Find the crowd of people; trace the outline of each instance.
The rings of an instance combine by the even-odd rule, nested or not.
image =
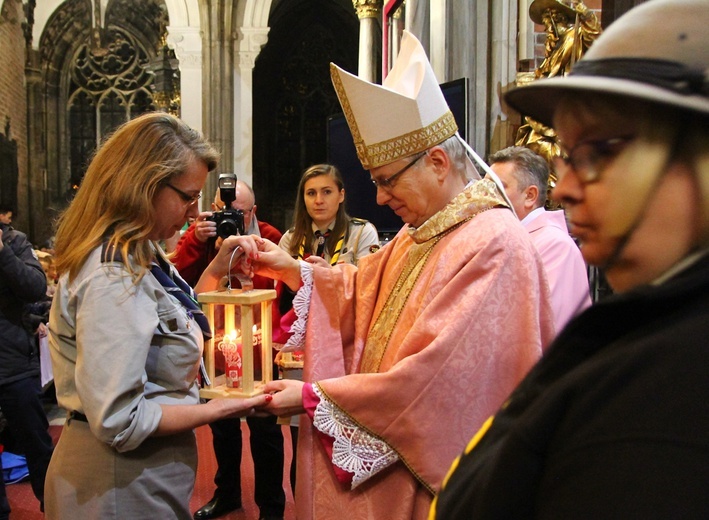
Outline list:
[[[41,398],[42,392],[37,331],[43,319],[34,308],[31,312],[28,306],[47,299],[47,281],[42,267],[26,235],[12,227],[13,208],[2,206],[0,210],[0,411],[4,419],[5,427],[0,448],[1,454],[6,444],[16,452],[25,457],[33,494],[39,502],[40,510],[44,509],[45,476],[53,451],[52,440],[48,430],[49,426]],[[11,510],[6,494],[2,463],[0,457],[0,520],[8,520]]]
[[[709,481],[706,322],[709,305],[709,130],[707,6],[705,0],[650,0],[615,21],[568,74],[509,91],[505,97],[510,106],[557,131],[564,153],[554,164],[557,182],[551,195],[563,210],[546,210],[549,165],[526,147],[510,147],[492,154],[486,164],[462,139],[420,42],[405,30],[398,60],[381,86],[331,66],[331,77],[362,163],[376,187],[376,203],[389,206],[405,223],[394,239],[381,248],[374,225],[346,214],[343,176],[333,164],[315,164],[304,171],[297,191],[293,226],[284,233],[258,218],[253,188],[239,179],[230,198],[218,189],[209,212],[197,209],[205,180],[216,168],[219,155],[206,139],[172,115],[144,114],[120,127],[97,151],[75,199],[58,223],[53,261],[10,226],[12,209],[0,206],[0,408],[27,458],[33,490],[48,518],[216,518],[241,507],[242,418],[248,426],[260,519],[283,519],[285,506],[282,418],[290,417],[294,459],[291,472],[297,519],[618,518],[707,518],[709,510],[703,487]],[[254,287],[278,289],[272,328],[282,351],[304,352],[303,378],[268,381],[257,397],[200,399],[198,375],[203,344],[213,333],[195,295],[223,287],[226,274],[250,275]],[[53,448],[42,406],[37,340],[46,317],[32,322],[32,304],[51,301],[48,326],[57,403],[68,413],[58,444]],[[198,466],[194,428],[210,424],[218,467],[213,498],[194,512],[188,508]],[[586,265],[601,267],[615,294],[591,304]],[[221,237],[213,215],[227,208],[243,215],[243,230]],[[170,256],[159,245],[172,239],[190,222]],[[11,514],[3,485],[0,489],[0,520]]]

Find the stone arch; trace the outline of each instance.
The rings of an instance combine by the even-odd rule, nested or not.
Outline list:
[[[207,22],[201,19],[202,13],[197,0],[164,0],[167,7],[170,21],[168,43],[175,51],[176,56],[180,61],[182,101],[182,118],[194,128],[202,131],[204,126],[203,113],[203,81],[208,71],[204,71],[202,28]],[[246,54],[246,59],[252,62],[264,43],[268,28],[268,17],[272,0],[248,0],[238,2],[233,12],[233,18],[231,26],[235,28],[234,35],[238,40],[234,51]],[[242,100],[240,88],[233,99],[245,108],[250,107],[250,97],[246,100]],[[234,126],[239,129],[237,136],[242,134],[240,122],[235,122]]]
[[[268,40],[269,26],[269,17],[273,0],[248,0],[238,4],[234,14],[233,22],[235,43],[234,48],[234,80],[233,84],[234,94],[234,119],[233,123],[234,135],[233,171],[241,172],[242,179],[253,185],[253,68],[257,57]]]
[[[198,0],[164,0],[168,13],[169,22],[168,31],[168,44],[174,51],[179,61],[181,98],[181,118],[194,128],[201,131],[203,126],[202,117],[202,83],[203,79],[202,62],[202,42],[200,12]]]
[[[50,205],[60,210],[83,174],[85,160],[76,157],[90,155],[89,134],[70,132],[82,125],[74,120],[82,115],[85,102],[78,112],[72,112],[75,90],[85,90],[91,98],[91,105],[98,110],[102,96],[99,92],[81,85],[74,73],[79,50],[84,49],[90,36],[92,11],[90,0],[67,0],[55,3],[52,14],[42,13],[41,31],[36,51],[37,77],[33,78],[32,97],[35,112],[47,114],[34,131],[43,138],[34,140],[40,147],[34,151],[37,157],[44,157],[37,166],[46,169]],[[152,80],[142,71],[144,64],[155,57],[157,44],[164,26],[166,14],[164,0],[139,3],[140,9],[132,9],[132,0],[101,0],[106,34],[121,34],[130,35],[125,42],[137,52],[129,70],[113,71],[105,77],[114,76],[124,83],[117,89],[124,92],[119,96],[127,108],[125,117],[132,117],[152,107],[152,95],[148,87]],[[109,132],[111,128],[96,127],[93,132],[97,139]],[[87,67],[87,74],[100,77],[100,70],[92,72]],[[31,115],[31,121],[41,121]],[[81,63],[90,62],[85,56]],[[81,146],[75,143],[82,140]]]
[[[180,27],[195,27],[199,28],[200,24],[198,0],[164,0],[168,11],[171,26]]]
[[[239,2],[235,14],[235,27],[265,28],[268,27],[268,20],[273,0],[248,0],[245,2]]]

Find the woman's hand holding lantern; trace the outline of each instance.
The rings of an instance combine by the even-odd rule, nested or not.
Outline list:
[[[205,270],[195,287],[195,291],[198,293],[216,290],[219,288],[219,281],[228,274],[229,270],[239,269],[251,277],[253,275],[252,262],[258,258],[259,252],[263,239],[255,235],[247,236],[231,236],[224,240],[215,257]]]

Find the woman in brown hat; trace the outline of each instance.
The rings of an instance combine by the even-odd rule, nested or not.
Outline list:
[[[617,295],[603,300],[570,322],[542,359],[494,417],[488,420],[453,466],[432,509],[431,518],[709,518],[706,488],[709,477],[709,347],[709,128],[709,30],[709,3],[704,0],[651,0],[620,18],[601,36],[568,77],[540,81],[509,93],[506,100],[521,112],[555,127],[567,156],[558,165],[559,180],[553,196],[565,206],[572,233],[579,239],[585,261],[603,268]]]

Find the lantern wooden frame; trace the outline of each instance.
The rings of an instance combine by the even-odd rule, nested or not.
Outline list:
[[[250,397],[263,393],[262,385],[273,380],[272,341],[272,304],[276,297],[276,291],[271,289],[256,289],[248,291],[234,290],[226,290],[206,292],[198,295],[198,301],[203,304],[203,310],[209,321],[213,337],[206,342],[204,352],[205,369],[210,382],[200,390],[200,397],[209,399],[217,397]],[[224,307],[224,331],[225,335],[228,324],[235,324],[236,306],[240,306],[240,316],[242,355],[242,382],[239,388],[228,387],[226,383],[226,374],[215,377],[215,357],[216,343],[215,308],[220,305]],[[261,354],[262,376],[258,384],[255,380],[253,334],[254,316],[254,307],[260,303],[261,313]]]

